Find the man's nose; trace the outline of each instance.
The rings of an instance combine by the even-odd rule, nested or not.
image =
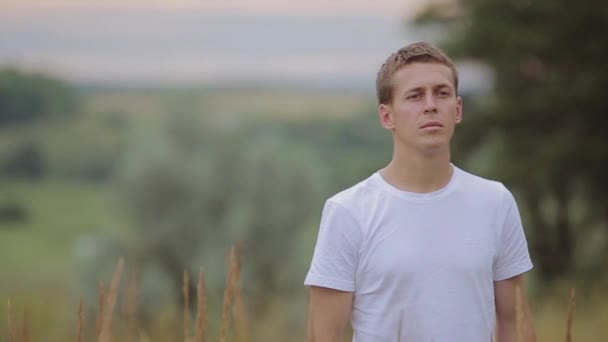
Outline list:
[[[436,113],[437,111],[437,107],[434,100],[432,92],[431,94],[427,94],[427,96],[425,96],[425,105],[424,112],[425,114],[429,114]]]

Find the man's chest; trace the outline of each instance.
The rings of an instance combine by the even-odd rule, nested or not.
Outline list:
[[[461,212],[455,209],[436,213],[431,209],[406,211],[394,213],[376,221],[371,227],[362,249],[361,254],[359,271],[373,278],[380,279],[411,281],[445,281],[453,278],[453,276],[491,277],[496,247],[496,228],[495,218],[489,213]]]

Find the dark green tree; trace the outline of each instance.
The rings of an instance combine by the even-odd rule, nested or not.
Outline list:
[[[0,69],[0,128],[5,136],[5,144],[0,147],[0,175],[12,177],[21,177],[31,179],[37,179],[46,175],[49,169],[43,138],[38,132],[33,133],[38,123],[45,123],[51,120],[72,117],[77,113],[79,97],[76,91],[63,81],[45,74],[27,72],[12,68]]]
[[[0,127],[13,124],[23,123],[52,116],[57,116],[70,115],[76,113],[78,100],[76,95],[69,85],[62,81],[43,74],[33,73],[28,73],[12,68],[0,70]]]
[[[417,19],[420,24],[443,25],[448,28],[441,44],[455,58],[477,60],[491,67],[494,80],[491,94],[478,100],[473,111],[466,109],[465,123],[457,134],[456,156],[460,158],[485,152],[490,165],[488,171],[514,189],[522,207],[526,224],[530,228],[531,248],[539,274],[547,281],[581,269],[577,262],[577,249],[585,249],[583,239],[595,231],[608,230],[608,121],[608,97],[603,93],[608,87],[608,68],[606,64],[608,27],[608,6],[601,0],[585,0],[575,3],[564,0],[456,0],[434,4]],[[586,270],[597,271],[601,265],[600,260],[608,260],[607,248],[598,248],[604,251]]]

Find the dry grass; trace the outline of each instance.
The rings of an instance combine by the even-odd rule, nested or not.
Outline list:
[[[8,302],[8,321],[9,337],[8,342],[16,342],[16,338],[15,333],[13,309],[11,303],[10,299]]]
[[[101,330],[99,336],[99,342],[111,342],[112,332],[111,328],[112,322],[113,312],[118,296],[118,290],[122,273],[124,267],[124,263],[123,259],[120,259],[117,266],[116,270],[112,278],[108,295],[104,306],[104,310],[101,323]]]
[[[236,250],[235,261],[234,268],[235,266],[234,275],[234,285],[235,287],[234,292],[235,296],[234,311],[235,331],[236,335],[235,338],[236,342],[243,342],[247,341],[248,334],[248,320],[247,311],[243,297],[241,272],[242,268],[242,247],[240,244]]]
[[[237,250],[233,246],[231,250],[228,265],[228,270],[222,315],[222,322],[220,338],[223,342],[227,340],[232,312],[234,306],[234,323],[244,330],[234,334],[239,342],[247,342],[246,325],[246,310],[243,296],[241,292],[240,277],[241,262]],[[197,307],[196,336],[192,337],[192,320],[190,312],[190,295],[189,291],[190,279],[188,272],[184,271],[182,292],[184,303],[183,336],[185,342],[195,341],[200,342],[207,342],[207,332],[208,317],[203,268],[201,266],[197,284]],[[106,290],[101,282],[99,288],[99,315],[97,320],[98,330],[98,342],[111,342],[112,333],[111,326],[114,308],[117,301],[119,285],[124,266],[122,258],[118,264],[113,276],[109,290]],[[125,301],[132,301],[125,311],[131,315],[135,312],[133,307],[136,302],[132,297],[138,295],[135,286],[137,277],[133,277],[128,286]],[[79,329],[77,341],[84,342],[83,335],[82,301],[79,311]],[[130,335],[129,340],[138,341],[150,341],[149,337],[142,331],[137,331],[136,335]]]
[[[26,309],[24,313],[23,332],[23,342],[29,342],[29,317],[28,312]]]
[[[249,341],[247,311],[242,291],[241,268],[241,249],[233,247],[230,251],[223,305],[221,314],[221,326],[219,338],[221,342],[231,341],[240,342],[245,342]],[[202,266],[199,271],[197,286],[196,317],[194,335],[192,328],[193,323],[190,310],[190,278],[188,273],[184,272],[182,293],[184,301],[183,336],[185,342],[208,342],[208,307],[205,286],[205,278]],[[98,342],[112,342],[112,320],[115,306],[117,302],[119,285],[124,266],[122,258],[118,263],[108,290],[100,282],[99,291],[99,307],[96,330]],[[18,339],[13,305],[9,299],[8,304],[8,342],[29,341],[29,322],[28,311],[24,312],[22,336]],[[521,290],[518,286],[516,290],[517,331],[517,342],[523,342],[526,335],[526,330],[525,322],[528,312],[523,303]],[[124,309],[125,317],[132,317],[136,315],[137,291],[138,277],[132,276],[127,287],[126,302]],[[573,333],[574,315],[576,303],[576,292],[573,287],[570,292],[570,297],[566,323],[566,342],[573,342]],[[76,336],[76,342],[84,342],[86,338],[84,308],[84,300],[81,298],[78,309],[78,328]],[[132,341],[147,342],[151,340],[146,332],[128,324],[127,337],[126,341]],[[232,334],[228,334],[231,327],[231,318],[233,318]],[[492,335],[492,341],[496,341],[496,337]],[[173,341],[180,339],[169,338]]]
[[[234,315],[234,327],[241,330],[234,333],[235,341],[242,342],[248,341],[246,307],[241,285],[241,263],[240,250],[233,247],[230,252],[222,316],[220,338],[223,342],[228,340],[231,319]],[[199,273],[197,285],[197,306],[196,335],[192,334],[192,320],[190,310],[190,295],[189,291],[190,279],[188,272],[184,272],[182,293],[184,302],[183,338],[185,342],[206,342],[208,338],[208,311],[203,268],[201,267]],[[108,289],[102,282],[99,283],[98,314],[96,321],[97,342],[112,342],[112,322],[114,314],[114,309],[118,300],[120,280],[124,269],[124,262],[122,258],[118,263]],[[124,300],[123,312],[128,322],[136,316],[136,310],[138,293],[137,289],[139,276],[137,271],[129,279]],[[78,311],[78,330],[75,338],[77,342],[82,342],[86,341],[84,309],[84,300],[80,299]],[[143,331],[127,323],[128,327],[127,331],[128,341],[138,341],[143,342],[150,341],[149,336]],[[8,304],[9,322],[9,342],[17,342],[14,321],[13,308],[9,300]],[[24,341],[28,341],[26,324],[24,328]]]
[[[570,295],[570,301],[569,305],[567,323],[566,338],[566,342],[572,342],[572,329],[574,318],[574,313],[576,302],[576,289],[572,287]]]
[[[84,322],[84,311],[83,309],[84,301],[85,300],[81,299],[78,312],[79,324],[77,336],[76,341],[79,342],[83,342],[84,340],[84,327],[85,329]]]
[[[126,320],[127,336],[129,341],[136,341],[139,328],[137,317],[137,311],[139,299],[139,292],[140,272],[138,267],[136,266],[130,274],[127,284],[125,298],[123,305],[123,314]]]
[[[102,319],[104,315],[105,297],[105,287],[104,283],[100,280],[98,287],[99,294],[98,301],[98,313],[96,323],[96,332],[98,337],[100,336],[101,332],[102,323]]]
[[[8,342],[18,342],[17,330],[13,306],[10,300],[8,300],[7,310],[8,312],[8,330],[9,334],[8,338]],[[29,342],[29,315],[26,309],[23,316],[23,325],[21,335],[21,341],[25,342]]]
[[[189,342],[191,338],[190,328],[191,326],[190,302],[189,291],[189,285],[190,285],[188,272],[184,269],[183,282],[183,288],[182,288],[184,303],[184,328],[183,326],[184,334],[184,341]]]
[[[201,267],[199,272],[199,276],[197,286],[197,295],[198,299],[197,304],[197,342],[206,342],[206,334],[208,321],[207,314],[207,303],[205,291],[204,281],[204,277],[203,268]]]
[[[224,302],[222,314],[222,319],[220,337],[220,342],[226,342],[228,331],[230,324],[230,313],[232,305],[234,295],[236,275],[236,252],[233,246],[230,251],[229,261],[228,266],[228,274],[226,282],[226,287],[224,293]]]

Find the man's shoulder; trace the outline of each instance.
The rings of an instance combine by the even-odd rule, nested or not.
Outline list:
[[[505,184],[498,180],[482,176],[459,168],[459,171],[462,184],[468,193],[475,195],[484,197],[486,196],[502,198],[505,194],[510,193]]]
[[[329,197],[327,201],[335,203],[349,210],[355,210],[365,202],[366,203],[373,199],[372,193],[376,193],[375,181],[376,173],[375,173],[353,185],[342,190]]]

